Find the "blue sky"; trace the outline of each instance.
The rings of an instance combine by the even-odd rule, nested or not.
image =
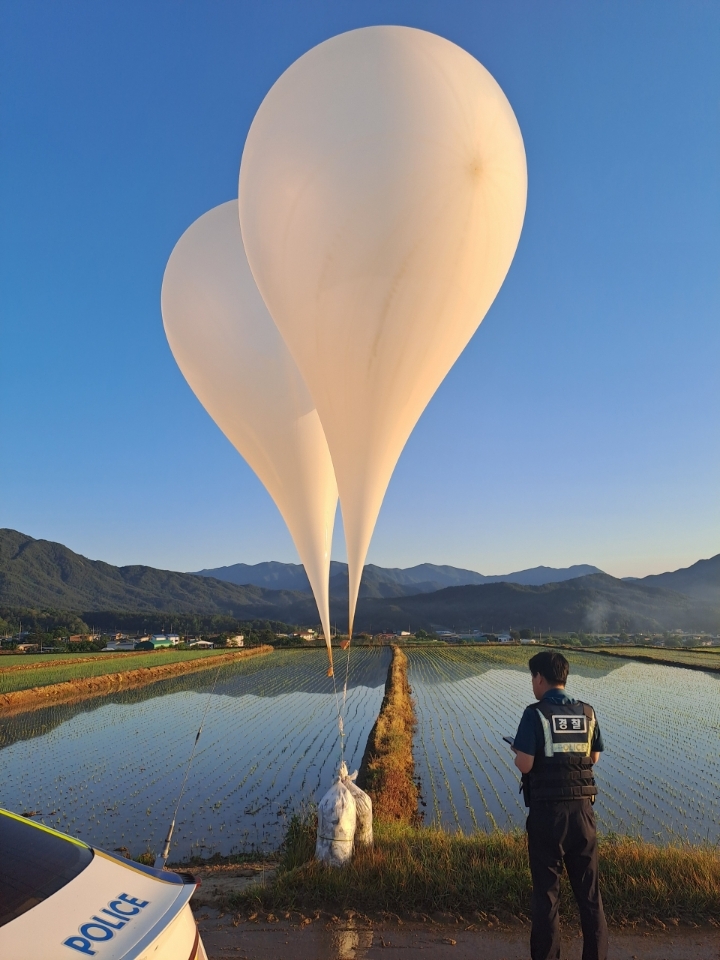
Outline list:
[[[594,563],[617,576],[659,573],[720,552],[720,57],[720,5],[713,2],[418,2],[113,2],[24,2],[2,4],[0,19],[1,230],[0,235],[0,525],[63,543],[93,558],[187,570],[229,563],[297,559],[281,518],[259,482],[201,408],[178,371],[164,337],[158,300],[165,262],[182,231],[208,208],[236,196],[240,152],[255,110],[278,75],[308,48],[338,32],[373,23],[400,23],[432,30],[465,47],[491,71],[506,92],[523,130],[529,166],[529,207],[518,253],[496,303],[417,425],[391,481],[368,560],[401,567],[429,560],[495,573],[541,564]],[[334,556],[344,558],[340,535]]]

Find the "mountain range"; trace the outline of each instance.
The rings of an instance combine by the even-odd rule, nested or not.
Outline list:
[[[621,581],[602,572],[575,579],[535,586],[512,583],[499,583],[449,588],[433,593],[383,601],[367,600],[359,607],[358,630],[363,623],[373,630],[382,627],[394,630],[411,628],[465,630],[473,627],[492,632],[513,628],[527,627],[543,633],[578,631],[601,633],[676,630],[718,632],[720,628],[720,603],[697,599],[670,589],[648,585],[641,581]]]
[[[235,616],[247,609],[260,609],[259,617],[271,617],[270,611],[297,603],[299,594],[286,591],[265,590],[255,586],[239,586],[220,581],[138,565],[118,567],[78,555],[62,544],[35,539],[13,530],[1,529],[0,534],[0,605],[80,611],[96,610],[225,613]]]
[[[359,594],[360,598],[388,598],[435,592],[446,587],[508,582],[526,585],[540,585],[572,579],[603,571],[591,565],[576,565],[566,568],[554,568],[542,566],[503,575],[487,576],[474,571],[450,566],[425,563],[408,568],[385,568],[372,564],[365,565]],[[250,565],[241,563],[212,569],[197,571],[196,575],[209,577],[238,585],[253,585],[270,589],[297,590],[311,595],[310,585],[302,565],[272,561]],[[348,564],[331,560],[330,571],[330,597],[346,597],[348,590]]]
[[[639,581],[635,581],[651,586],[670,589],[698,599],[714,603],[720,603],[720,554],[711,558],[698,561],[692,566],[661,574],[648,576]]]
[[[678,629],[717,632],[720,628],[720,555],[677,571],[635,580],[616,579],[591,567],[572,567],[562,571],[542,567],[501,577],[485,577],[470,570],[424,564],[404,570],[368,566],[364,577],[365,591],[358,608],[356,630],[411,629],[501,630],[512,627],[554,631],[584,630],[592,632]],[[270,619],[299,624],[317,623],[317,609],[295,565],[275,563],[218,568],[241,578],[249,570],[266,584],[238,583],[210,575],[219,571],[181,573],[137,565],[118,567],[82,556],[57,543],[32,538],[16,531],[0,529],[0,605],[74,611],[85,614],[95,611],[112,611],[225,614],[241,620]],[[346,565],[335,564],[332,573],[334,585],[330,614],[340,627],[347,624]],[[475,582],[456,583],[471,576]],[[294,582],[295,590],[284,585]]]

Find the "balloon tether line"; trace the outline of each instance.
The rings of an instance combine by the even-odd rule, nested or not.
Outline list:
[[[349,675],[349,670],[350,650],[352,634],[352,627],[349,622],[349,628],[346,655],[346,664],[345,677],[343,689],[343,696],[342,715],[345,716],[347,692]],[[341,735],[341,757],[344,762],[344,729],[342,716],[340,717]]]
[[[332,658],[330,658],[331,670],[331,675],[333,682],[333,690],[335,698],[340,744],[340,756],[341,766],[344,762],[344,741],[345,737],[344,724],[344,718],[346,707],[347,691],[349,675],[350,643],[348,639],[346,662],[345,678],[343,688],[342,709],[340,706],[334,671],[332,667]]]
[[[349,668],[350,650],[351,638],[348,638],[348,643],[346,655],[346,665],[345,678],[343,692],[343,714],[345,711],[347,692],[349,673]]]
[[[332,678],[333,682],[333,691],[335,699],[340,745],[340,757],[341,765],[344,761],[344,725],[339,701],[338,694],[333,666],[332,653],[332,649],[330,645],[329,654],[329,659],[330,665],[329,674]]]
[[[208,711],[221,669],[222,665],[219,665],[215,677],[210,693],[208,697],[202,718],[187,765],[170,826],[163,850],[159,857],[156,858],[154,865],[155,869],[164,869],[168,857],[177,815],[182,797],[184,793],[189,773],[193,760],[199,739],[204,726]]]

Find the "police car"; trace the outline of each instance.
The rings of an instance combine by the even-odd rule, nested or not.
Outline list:
[[[191,875],[153,869],[94,848],[81,841],[0,808],[0,959],[5,960],[78,960],[89,957],[98,960],[208,960],[189,903],[198,883]]]

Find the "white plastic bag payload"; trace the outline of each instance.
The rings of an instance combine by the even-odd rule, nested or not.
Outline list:
[[[358,775],[358,771],[348,775],[347,768],[343,762],[341,769],[341,774],[344,784],[353,796],[356,806],[356,821],[355,846],[373,846],[372,801],[369,795],[356,785],[355,780]]]
[[[351,860],[356,827],[356,803],[352,794],[339,775],[337,780],[320,801],[318,808],[318,827],[315,856],[320,861],[335,867],[343,866]]]

